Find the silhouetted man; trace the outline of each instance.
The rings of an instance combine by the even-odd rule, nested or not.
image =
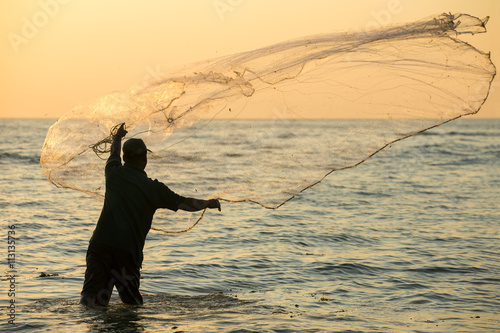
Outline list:
[[[216,208],[221,211],[220,203],[217,199],[205,200],[186,198],[175,193],[162,183],[156,180],[149,178],[144,170],[147,164],[147,156],[148,150],[143,140],[135,138],[127,140],[123,146],[123,166],[120,158],[121,140],[127,133],[123,123],[117,131],[111,146],[111,151],[105,167],[106,188],[104,205],[89,245],[86,258],[87,264],[85,275],[85,280],[81,294],[81,304],[92,306],[104,306],[108,304],[114,285],[123,303],[140,305],[144,302],[139,291],[140,279],[140,270],[143,259],[143,248],[147,234],[150,230],[154,213],[159,208],[165,208],[175,211],[179,209],[187,211],[198,211],[207,208]]]

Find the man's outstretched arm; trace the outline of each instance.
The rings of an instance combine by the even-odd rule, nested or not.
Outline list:
[[[206,200],[202,200],[193,198],[185,198],[185,200],[180,204],[178,208],[185,211],[188,211],[192,212],[202,210],[206,208],[208,208],[212,209],[217,208],[220,212],[221,210],[221,206],[219,200],[215,199]]]
[[[121,148],[121,140],[128,132],[124,129],[125,123],[123,123],[118,129],[112,143],[110,151],[110,155],[116,155],[120,156]]]

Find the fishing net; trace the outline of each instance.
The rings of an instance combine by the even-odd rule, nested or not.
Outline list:
[[[438,17],[407,24],[363,32],[326,34],[289,41],[263,48],[190,65],[163,75],[147,84],[103,97],[90,105],[79,105],[63,116],[49,129],[41,154],[41,164],[47,178],[57,186],[78,190],[102,199],[105,191],[103,170],[114,126],[125,121],[128,137],[141,137],[152,151],[146,170],[151,178],[157,178],[181,195],[202,198],[217,198],[226,202],[253,202],[267,208],[277,208],[301,192],[318,183],[331,172],[357,166],[390,144],[462,116],[477,113],[487,97],[495,72],[490,56],[459,39],[460,35],[486,32],[484,20],[463,14],[444,14]],[[191,214],[162,211],[153,221],[154,229],[165,233],[186,231],[198,222],[204,212]]]

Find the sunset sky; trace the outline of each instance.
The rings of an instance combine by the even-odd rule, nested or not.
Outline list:
[[[153,0],[148,1],[100,0],[1,0],[0,5],[0,33],[2,37],[0,47],[0,117],[21,117],[58,118],[78,104],[89,103],[114,91],[126,90],[158,72],[189,63],[254,49],[287,40],[309,35],[359,29],[369,26],[378,26],[413,21],[447,12],[466,13],[482,18],[492,16],[487,26],[488,33],[464,38],[482,51],[491,51],[493,63],[498,67],[500,63],[500,2],[496,0],[304,0],[204,0],[179,1]],[[489,98],[476,118],[500,117],[500,85],[497,78],[494,82]]]

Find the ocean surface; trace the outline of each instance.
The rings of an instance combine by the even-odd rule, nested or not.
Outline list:
[[[121,304],[115,290],[110,306],[98,309],[86,308],[78,304],[84,275],[86,248],[101,209],[101,202],[77,191],[57,188],[45,179],[40,164],[40,151],[48,129],[55,120],[0,119],[0,200],[1,232],[0,331],[61,332],[499,332],[500,323],[500,120],[461,119],[391,145],[356,168],[336,172],[276,210],[268,210],[254,204],[223,204],[222,213],[211,212],[189,233],[167,236],[150,233],[146,245],[141,284],[144,306],[129,306]]]

